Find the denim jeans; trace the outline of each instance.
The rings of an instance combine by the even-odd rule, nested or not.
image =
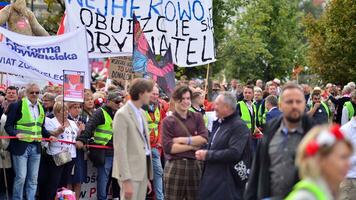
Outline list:
[[[97,174],[98,172],[97,179],[97,200],[107,200],[107,185],[109,181],[111,178],[111,174],[113,163],[113,157],[111,156],[106,156],[105,159],[105,164],[97,167]]]
[[[17,156],[19,155],[12,155],[13,161],[13,167],[15,174],[14,184],[13,189],[13,200],[23,200],[23,191],[25,185],[25,191],[27,200],[35,200],[35,196],[37,188],[37,183],[40,161],[40,157],[41,157],[40,153],[37,153],[37,149],[36,145],[29,144],[23,155]]]
[[[156,148],[153,148],[152,151],[152,160],[154,177],[153,178],[153,187],[156,197],[157,200],[162,200],[164,199],[163,188],[163,170],[161,162],[161,160],[159,152]]]

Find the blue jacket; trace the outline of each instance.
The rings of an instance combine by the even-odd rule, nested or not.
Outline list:
[[[249,141],[250,131],[244,122],[240,118],[236,112],[234,114],[224,119],[220,124],[216,120],[213,124],[213,131],[209,138],[208,151],[205,162],[205,166],[203,170],[201,182],[200,186],[199,199],[210,200],[224,199],[225,200],[242,200],[245,186],[248,179],[249,171],[252,160],[252,155],[250,150]]]
[[[16,122],[20,120],[22,117],[22,112],[21,114],[22,106],[22,101],[20,100],[18,101],[13,103],[9,105],[7,116],[7,120],[4,127],[5,130],[9,136],[16,136],[17,132],[15,128],[16,124]],[[41,143],[39,142],[34,142],[30,143],[28,142],[24,142],[16,139],[12,139],[10,140],[9,151],[14,155],[23,155],[29,144],[33,144],[37,146],[37,152],[40,153],[41,147]],[[46,138],[50,138],[50,133],[46,130],[44,126],[45,122],[43,122],[42,129],[42,137]]]
[[[275,108],[271,110],[267,113],[266,114],[266,122],[270,121],[271,119],[279,117],[282,113],[278,108]]]

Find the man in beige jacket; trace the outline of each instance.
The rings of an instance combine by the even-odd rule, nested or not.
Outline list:
[[[153,179],[152,162],[151,149],[149,141],[149,134],[147,122],[145,118],[144,111],[141,109],[142,105],[148,104],[153,87],[153,83],[152,81],[140,78],[132,81],[129,93],[131,98],[121,109],[116,112],[113,122],[113,135],[114,155],[112,176],[118,180],[121,188],[121,199],[144,200],[147,192],[147,187],[149,188],[149,192],[151,192],[151,186],[149,180]]]

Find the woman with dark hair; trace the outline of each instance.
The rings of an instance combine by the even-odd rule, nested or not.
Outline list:
[[[168,199],[198,199],[198,194],[202,169],[201,166],[201,162],[196,160],[195,155],[195,151],[207,143],[208,132],[205,126],[203,118],[200,113],[189,111],[191,104],[192,91],[186,86],[182,86],[175,89],[172,96],[174,103],[175,110],[172,115],[169,116],[164,119],[162,125],[162,140],[164,153],[167,160],[164,171],[164,185],[165,197]]]

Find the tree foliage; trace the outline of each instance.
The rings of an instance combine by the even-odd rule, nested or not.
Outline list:
[[[299,0],[252,0],[240,9],[235,21],[229,29],[228,38],[224,44],[222,59],[218,62],[226,71],[227,77],[232,78],[238,78],[245,81],[251,79],[262,78],[265,80],[270,80],[276,77],[283,78],[290,75],[294,66],[304,64],[305,45],[303,39],[302,28],[299,23],[302,15],[299,6]]]
[[[47,8],[47,14],[42,17],[44,18],[39,18],[39,21],[42,26],[48,31],[50,35],[55,35],[57,32],[60,22],[65,10],[65,5],[63,0],[44,0],[48,7]]]
[[[313,72],[317,74],[326,82],[331,82],[340,84],[344,84],[350,81],[354,81],[356,76],[356,4],[354,0],[334,0],[330,2],[322,16],[318,19],[316,19],[311,15],[305,18],[306,32],[309,41],[308,60],[310,66]]]

